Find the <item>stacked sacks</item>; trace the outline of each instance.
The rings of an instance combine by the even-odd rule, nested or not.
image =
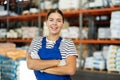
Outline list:
[[[101,51],[97,51],[92,54],[94,55],[90,57],[86,57],[85,62],[85,66],[83,67],[88,68],[95,69],[104,70],[105,68],[105,60],[103,59],[102,52]]]
[[[10,58],[5,56],[1,56],[1,80],[18,80],[18,61],[14,61]]]
[[[112,46],[109,46],[109,48],[107,60],[107,70],[110,71],[120,71],[120,47],[114,45],[110,45]]]
[[[59,0],[58,5],[59,5],[59,9],[66,10],[70,10],[73,9],[71,10],[75,9],[75,10],[79,9],[79,2],[81,1],[77,0]]]
[[[27,27],[23,26],[22,29],[22,38],[34,38],[38,36],[39,36],[39,31],[38,27],[32,26],[33,27],[29,27],[25,26]]]
[[[116,56],[116,66],[117,64],[116,69],[118,71],[120,71],[120,48],[118,48]]]
[[[2,64],[2,56],[0,54],[0,80],[1,80],[1,74],[2,70],[1,72],[2,68],[1,69],[2,65],[1,67]]]

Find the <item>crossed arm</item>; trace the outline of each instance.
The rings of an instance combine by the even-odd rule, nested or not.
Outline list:
[[[72,55],[67,57],[66,61],[66,65],[62,66],[58,66],[58,65],[60,62],[60,60],[48,60],[34,59],[31,58],[30,54],[28,54],[27,57],[27,65],[29,69],[36,70],[44,70],[44,72],[52,74],[61,75],[74,75],[76,71],[76,56]]]

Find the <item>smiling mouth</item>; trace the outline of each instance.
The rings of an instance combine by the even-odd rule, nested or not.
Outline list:
[[[57,30],[59,28],[57,27],[51,27],[52,30]]]

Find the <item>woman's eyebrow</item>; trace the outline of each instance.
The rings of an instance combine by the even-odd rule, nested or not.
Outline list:
[[[57,18],[57,20],[63,20],[61,18]],[[55,19],[53,18],[47,18],[50,19]]]

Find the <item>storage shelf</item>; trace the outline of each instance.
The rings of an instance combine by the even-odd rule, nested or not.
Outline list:
[[[0,22],[5,22],[7,19],[7,17],[0,17]]]
[[[4,2],[6,0],[0,0],[0,2]]]
[[[65,17],[69,18],[67,17],[73,17],[71,18],[75,17],[78,17],[80,13],[83,13],[85,15],[91,14],[92,15],[98,15],[109,14],[113,11],[117,11],[120,10],[120,7],[112,7],[110,8],[105,8],[97,9],[93,9],[79,10],[65,11],[63,11],[63,12],[65,16]],[[39,15],[40,16],[43,18],[45,18],[45,17],[47,13],[45,12],[40,12],[42,13],[28,14],[24,15],[12,16],[2,17],[0,18],[0,22],[6,21],[7,19],[11,21],[14,21],[12,20],[17,21],[17,20],[20,21],[28,21],[36,19],[38,19]]]
[[[79,12],[85,14],[83,15],[88,14],[86,15],[90,14],[94,16],[95,15],[101,15],[105,14],[103,15],[107,14],[106,15],[111,13],[112,11],[116,11],[120,10],[120,7],[112,7],[108,8],[104,8],[96,9],[91,9],[87,10],[89,9],[85,10],[82,10]]]
[[[4,38],[0,38],[0,42],[6,42],[6,39]]]
[[[79,19],[79,16],[80,14],[83,14],[83,18],[84,16],[92,15],[92,16],[99,16],[99,15],[110,15],[112,11],[117,11],[120,10],[120,7],[102,8],[100,9],[73,10],[72,11],[70,10],[70,11],[63,11],[65,18],[68,18],[69,19],[69,18],[78,18]],[[0,22],[6,22],[8,19],[10,23],[11,21],[31,21],[31,20],[33,21],[36,20],[37,21],[38,20],[38,17],[41,17],[43,21],[45,19],[46,14],[48,14],[46,12],[35,13],[35,14],[18,15],[18,16],[5,16],[5,17],[0,17]],[[95,79],[96,78],[96,76],[98,76],[97,79],[102,80],[103,79],[103,80],[110,80],[110,79],[113,80],[113,78],[111,79],[111,73],[110,76],[107,74],[107,77],[110,77],[110,78],[106,78],[106,75],[105,74],[106,72],[102,72],[102,73],[98,72],[98,75],[96,75],[97,74],[96,72],[88,71],[87,73],[86,71],[82,70],[77,74],[77,77],[80,76],[84,77],[83,80],[89,80],[90,78],[91,80],[97,80]],[[109,40],[94,40],[94,39],[90,39],[89,40],[87,39],[87,40],[84,40],[84,39],[75,39],[73,41],[76,44],[117,44],[117,45],[120,44],[120,39],[119,40],[111,40],[109,39]],[[13,42],[13,43],[31,43],[32,39],[28,39],[26,38],[26,39],[18,38],[16,39],[16,38],[4,38],[4,39],[0,39],[0,42]],[[96,24],[106,24],[106,23],[109,24],[110,22],[101,22],[101,23],[98,22],[95,22]],[[73,23],[73,26],[75,24],[77,25],[77,23]],[[75,78],[75,80],[79,80],[80,78],[77,79]],[[89,24],[87,22],[83,24]],[[93,75],[96,75],[94,79]],[[88,76],[86,77],[86,74],[88,74]],[[118,73],[119,79],[120,79],[120,77]],[[91,78],[91,75],[93,78]],[[101,77],[99,78],[99,76]],[[103,75],[103,76],[100,75]],[[83,72],[85,72],[83,73]],[[115,77],[116,78],[116,76]],[[2,0],[3,1],[3,0]],[[79,22],[79,21],[78,22]],[[100,74],[99,74],[100,73]],[[104,76],[104,77],[103,77]],[[88,77],[88,78],[87,78]],[[81,78],[82,79],[82,78]],[[87,79],[86,78],[87,78]],[[103,78],[104,78],[104,79]],[[74,79],[73,80],[74,80]],[[117,80],[117,79],[116,79]]]
[[[45,12],[40,12],[42,13],[29,14],[22,15],[14,16],[8,16],[2,17],[0,18],[0,22],[3,22],[7,20],[8,19],[10,21],[26,21],[37,20],[39,16],[44,19],[46,18],[44,17],[48,14]],[[72,19],[74,17],[78,17],[79,15],[79,11],[69,11],[71,12],[67,11],[69,12],[64,12],[65,17],[71,17],[72,15]]]
[[[80,39],[76,39],[72,41],[76,44],[82,43],[83,44],[120,44],[120,40],[90,40],[92,39],[88,40]],[[4,41],[9,42],[16,42],[21,43],[19,42],[30,43],[32,40],[32,38],[13,38],[3,39],[4,38],[0,39],[0,42],[6,42]]]
[[[13,42],[22,43],[20,42],[26,43],[30,43],[32,40],[32,38],[27,38],[29,39],[25,38],[21,39],[22,38],[18,39],[20,38],[15,39],[17,38],[10,38],[5,41],[9,42]]]
[[[72,41],[77,44],[77,43],[88,44],[120,44],[120,40],[83,40],[81,39],[77,40],[78,39]]]

